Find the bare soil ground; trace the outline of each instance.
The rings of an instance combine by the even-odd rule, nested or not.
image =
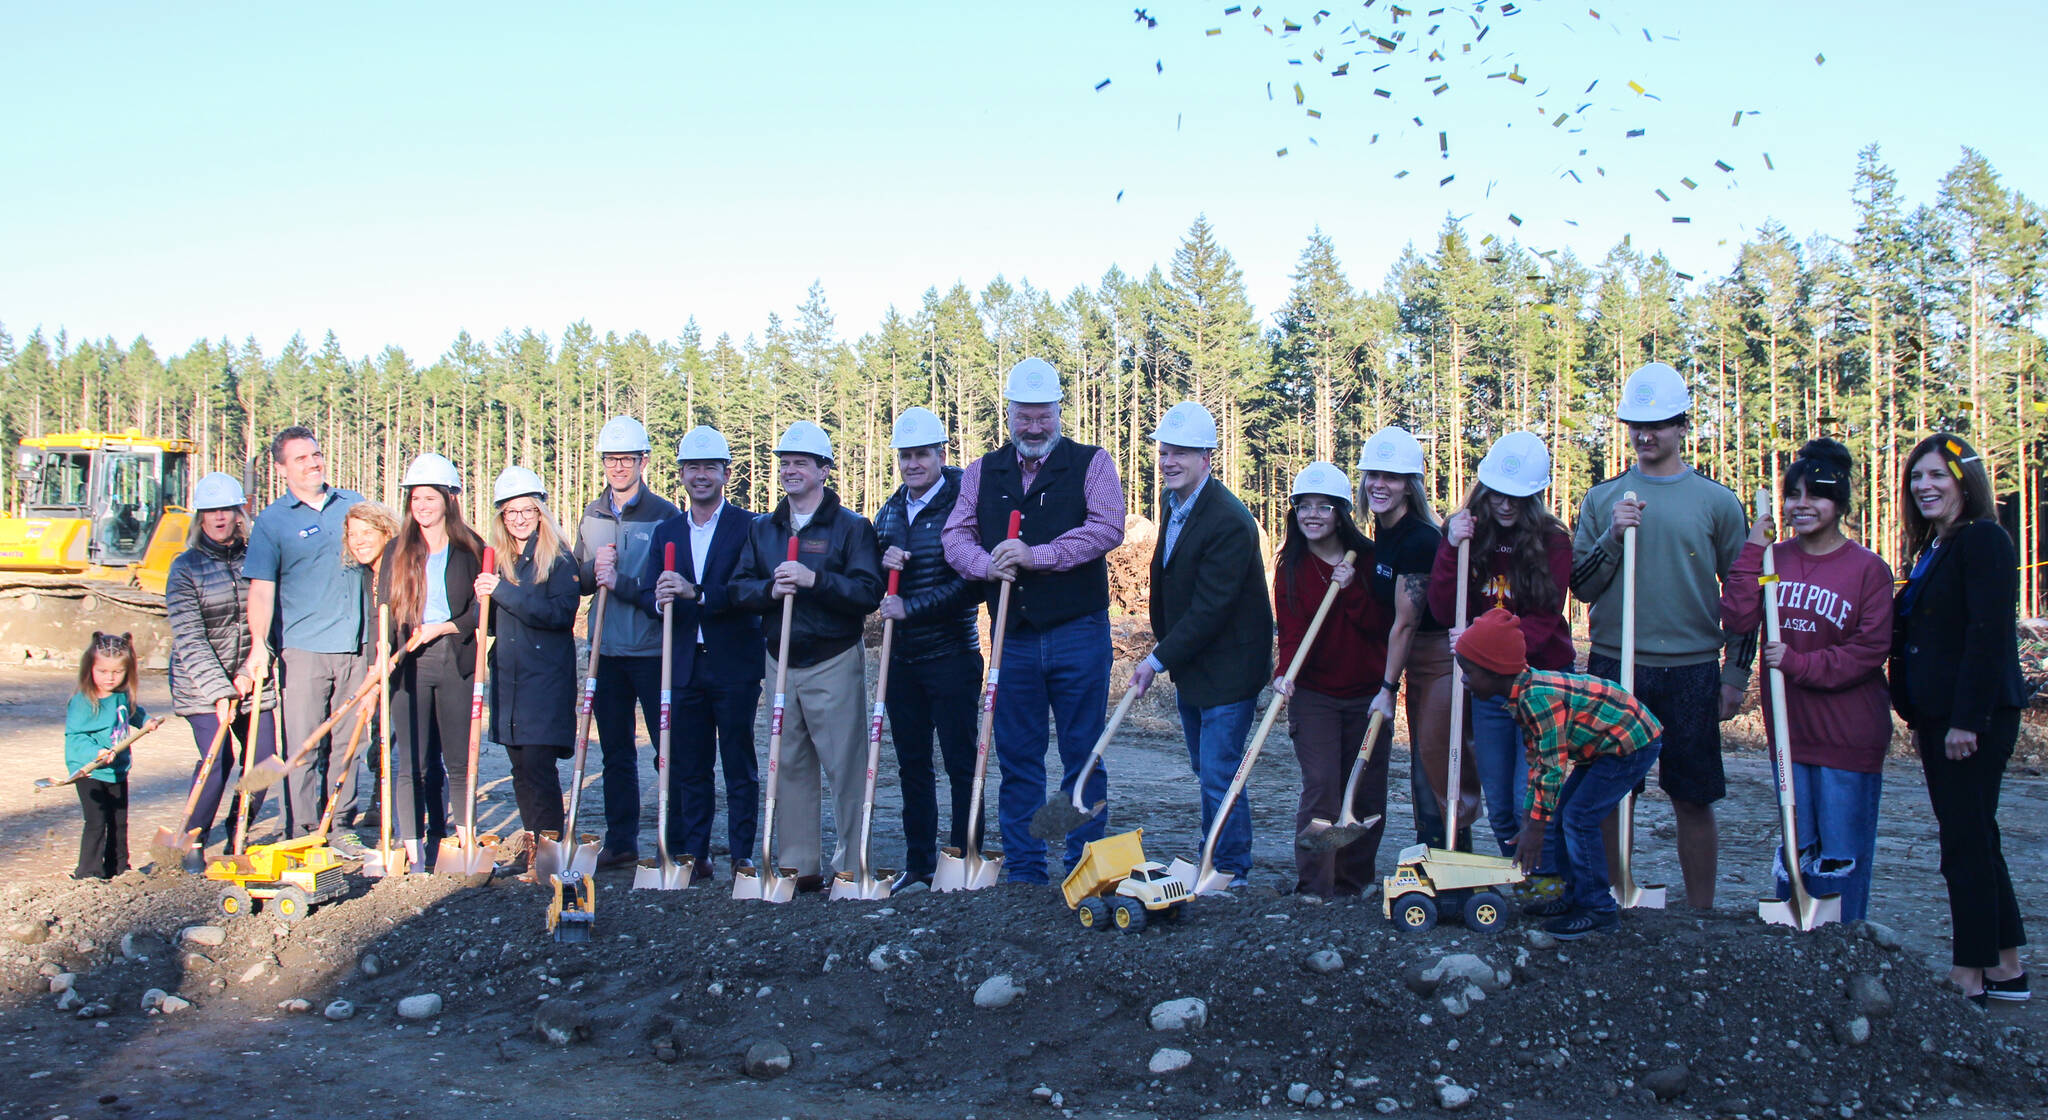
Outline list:
[[[0,682],[0,858],[0,1044],[10,1081],[0,1117],[273,1115],[562,1118],[697,1115],[824,1117],[1174,1116],[1460,1109],[1470,1115],[1517,1116],[2040,1114],[2048,1105],[2039,1005],[1974,1006],[1944,988],[1946,913],[1930,816],[1916,766],[1901,758],[1888,770],[1873,926],[1794,934],[1755,919],[1777,829],[1767,761],[1732,724],[1718,909],[1628,912],[1622,933],[1559,948],[1518,922],[1492,936],[1448,926],[1421,936],[1396,934],[1373,899],[1324,903],[1287,894],[1296,773],[1282,723],[1252,779],[1256,868],[1252,887],[1134,935],[1082,931],[1054,891],[1022,886],[858,904],[805,895],[786,907],[732,901],[723,882],[675,894],[630,891],[629,873],[602,877],[596,939],[559,947],[542,931],[546,890],[501,879],[477,889],[445,876],[353,884],[350,895],[288,929],[263,916],[220,922],[221,944],[182,931],[215,924],[212,886],[183,874],[135,872],[111,883],[70,882],[79,819],[73,796],[30,793],[30,778],[59,771],[68,671],[8,668]],[[1150,855],[1195,855],[1196,796],[1166,694],[1145,699],[1111,754],[1113,828],[1143,826]],[[2001,821],[2023,911],[2043,914],[2048,790],[2033,762],[2008,776]],[[174,821],[195,751],[175,725],[144,747],[133,778],[132,852],[142,862],[156,825]],[[1643,878],[1678,884],[1668,803],[1653,791],[1642,807]],[[486,747],[484,825],[517,827],[503,753]],[[1183,996],[1206,1001],[1206,1022],[1183,1031],[1153,1030],[1153,1006]],[[1398,751],[1383,872],[1410,825],[1404,751]],[[881,862],[897,864],[895,786],[884,763]],[[1457,952],[1480,956],[1471,980],[1434,981],[1424,969]],[[51,973],[70,973],[93,1018],[55,1009]],[[401,1020],[398,1001],[430,992],[442,999],[437,1017]],[[747,1052],[790,1054],[780,1077],[749,1077]],[[976,992],[1007,975],[1018,993],[1002,1007],[977,1007]],[[193,1004],[169,1015],[140,1009],[152,987]],[[644,763],[645,851],[652,852],[652,769]],[[142,700],[167,711],[164,678],[149,674]],[[1151,1072],[1160,1050],[1186,1051],[1185,1069]],[[321,1012],[335,998],[353,1002],[354,1017],[334,1022]]]

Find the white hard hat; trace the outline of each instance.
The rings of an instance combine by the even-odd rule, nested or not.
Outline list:
[[[1670,420],[1689,411],[1691,407],[1691,397],[1682,375],[1670,365],[1658,361],[1642,366],[1629,376],[1623,388],[1621,401],[1617,411],[1617,418],[1625,423],[1653,423]]]
[[[649,453],[651,448],[646,430],[639,420],[629,416],[616,416],[607,421],[600,430],[596,451],[601,454]]]
[[[915,448],[947,443],[949,437],[944,425],[937,415],[924,407],[911,407],[899,415],[893,427],[890,448],[897,449]]]
[[[1350,480],[1346,473],[1332,463],[1316,460],[1295,475],[1289,498],[1297,498],[1304,495],[1319,495],[1334,498],[1349,506],[1353,492]]]
[[[1217,447],[1217,427],[1212,414],[1198,402],[1184,401],[1173,406],[1166,412],[1159,425],[1151,434],[1152,440],[1182,447],[1200,449],[1213,449]]]
[[[1547,488],[1550,483],[1551,458],[1546,446],[1537,434],[1526,431],[1515,431],[1503,435],[1493,443],[1479,465],[1477,475],[1480,482],[1495,492],[1514,497],[1533,495]]]
[[[193,496],[193,509],[200,511],[242,507],[246,505],[245,493],[239,481],[231,475],[218,471],[207,474],[196,483]]]
[[[493,505],[501,505],[515,498],[526,496],[545,498],[547,491],[545,484],[537,473],[527,468],[515,465],[507,468],[496,478],[493,490]]]
[[[457,492],[462,491],[462,481],[460,473],[451,461],[436,453],[425,453],[413,458],[400,482],[402,489],[420,485],[431,485]]]
[[[1013,366],[1008,375],[1004,395],[1006,400],[1017,403],[1058,403],[1063,396],[1058,371],[1048,363],[1035,357],[1021,360]]]
[[[1413,435],[1396,426],[1387,426],[1373,434],[1366,442],[1357,465],[1359,470],[1408,475],[1421,475],[1424,471],[1424,458],[1421,446]]]
[[[677,461],[730,461],[732,457],[727,439],[716,428],[700,425],[689,430],[679,442],[676,454]]]
[[[820,426],[810,421],[796,421],[786,430],[773,450],[776,453],[797,453],[809,455],[829,462],[834,458],[830,438]]]

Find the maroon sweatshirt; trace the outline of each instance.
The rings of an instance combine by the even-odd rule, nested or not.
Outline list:
[[[1787,648],[1784,665],[1788,730],[1794,762],[1865,773],[1879,772],[1893,732],[1885,672],[1892,641],[1892,571],[1882,558],[1852,540],[1824,556],[1810,556],[1791,540],[1774,544],[1781,640]],[[1723,624],[1732,632],[1757,631],[1764,619],[1761,586],[1763,547],[1746,542],[1723,585]],[[1770,689],[1765,676],[1762,691],[1767,730],[1771,726]]]
[[[1369,590],[1368,578],[1373,562],[1370,554],[1355,561],[1357,572],[1349,586],[1340,591],[1296,679],[1297,686],[1335,698],[1370,697],[1378,692],[1384,674],[1391,617]],[[1306,551],[1290,597],[1285,569],[1276,567],[1274,600],[1278,634],[1276,677],[1290,664],[1331,582],[1333,566]]]
[[[1549,537],[1547,555],[1550,576],[1558,590],[1556,606],[1544,611],[1530,610],[1514,600],[1509,572],[1513,553],[1507,548],[1498,549],[1491,557],[1474,556],[1475,585],[1468,599],[1466,624],[1496,605],[1518,615],[1526,644],[1528,664],[1535,669],[1571,671],[1575,663],[1575,652],[1564,612],[1572,565],[1572,540],[1568,534],[1556,532]],[[1428,595],[1432,613],[1455,626],[1457,549],[1446,541],[1439,545],[1430,580]]]

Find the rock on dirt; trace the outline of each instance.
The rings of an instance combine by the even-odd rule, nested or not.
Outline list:
[[[77,974],[70,972],[61,972],[49,979],[49,991],[54,994],[62,993],[71,989],[77,981]]]
[[[1327,948],[1310,954],[1304,961],[1304,968],[1313,973],[1323,975],[1341,972],[1344,967],[1344,959],[1341,953]]]
[[[11,924],[7,927],[7,936],[18,943],[27,946],[40,945],[49,938],[49,924],[39,919],[25,919]]]
[[[1655,1070],[1641,1078],[1641,1085],[1655,1095],[1658,1100],[1668,1102],[1686,1093],[1691,1083],[1691,1072],[1687,1066],[1680,1064]]]
[[[1445,1080],[1437,1088],[1437,1105],[1445,1111],[1458,1111],[1470,1106],[1477,1097],[1477,1093],[1471,1089],[1460,1085],[1453,1081]]]
[[[443,998],[437,993],[423,993],[403,998],[397,1004],[397,1013],[400,1018],[411,1020],[422,1020],[434,1018],[441,1014],[443,1007]]]
[[[1460,982],[1468,982],[1489,994],[1496,994],[1506,989],[1513,979],[1510,970],[1498,968],[1477,954],[1459,953],[1441,957],[1427,967],[1414,971],[1407,980],[1410,989],[1420,995],[1430,995],[1447,986],[1454,987]]]
[[[1895,1000],[1881,979],[1873,973],[1858,973],[1850,976],[1845,988],[1845,994],[1855,1012],[1859,1015],[1874,1018],[1889,1017],[1895,1009]]]
[[[973,998],[976,1007],[984,1009],[997,1009],[1009,1006],[1021,993],[1010,974],[1005,973],[992,976],[979,985]]]
[[[1186,1050],[1175,1048],[1159,1048],[1152,1056],[1147,1066],[1151,1073],[1157,1075],[1176,1072],[1189,1066],[1192,1061],[1192,1054]]]
[[[181,930],[180,939],[189,944],[204,947],[219,947],[226,941],[226,932],[222,927],[215,925],[193,925]]]
[[[1162,1002],[1151,1008],[1150,1021],[1152,1029],[1162,1031],[1197,1030],[1205,1026],[1207,1019],[1207,1005],[1200,997],[1183,997]]]
[[[533,1021],[533,1031],[537,1037],[555,1046],[568,1046],[574,1043],[586,1041],[592,1036],[592,1025],[590,1013],[582,1003],[569,999],[552,999],[542,1004],[536,1012]]]
[[[748,1076],[763,1080],[771,1080],[789,1071],[793,1065],[793,1058],[788,1048],[780,1042],[762,1041],[754,1044],[746,1050],[743,1060],[743,1070]]]
[[[337,999],[328,1003],[323,1012],[325,1018],[331,1021],[344,1021],[353,1017],[356,1011],[354,1003],[345,999]]]

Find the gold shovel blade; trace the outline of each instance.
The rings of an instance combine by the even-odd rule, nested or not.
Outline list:
[[[563,869],[563,849],[557,833],[551,832],[539,832],[535,834],[531,866],[535,881],[546,882],[560,875]]]
[[[1667,890],[1664,885],[1644,884],[1625,884],[1617,883],[1611,887],[1611,893],[1621,907],[1625,909],[1665,909],[1667,904]]]
[[[695,857],[685,857],[680,861],[664,861],[658,858],[640,861],[635,870],[632,889],[641,890],[685,890],[694,879]]]
[[[843,871],[836,874],[829,893],[830,900],[859,900],[876,901],[888,899],[891,895],[891,886],[896,874],[893,870],[877,869],[875,874],[864,879],[859,871]]]
[[[741,866],[735,867],[731,895],[735,900],[762,900],[764,880],[755,867]]]
[[[1199,865],[1182,858],[1177,858],[1168,866],[1168,874],[1180,882],[1190,895],[1197,896],[1225,891],[1234,880],[1232,873],[1211,867],[1207,873],[1203,873]]]
[[[362,873],[365,877],[374,879],[404,875],[409,867],[408,853],[402,845],[396,845],[389,849],[369,849],[363,854]]]
[[[1759,899],[1758,916],[1768,924],[1782,925],[1803,931],[1810,931],[1827,924],[1835,924],[1841,921],[1840,895],[1808,895],[1805,911],[1801,911],[1796,899]]]
[[[601,838],[594,834],[583,834],[574,848],[568,861],[570,870],[577,875],[588,877],[596,875],[599,856],[602,849]]]

